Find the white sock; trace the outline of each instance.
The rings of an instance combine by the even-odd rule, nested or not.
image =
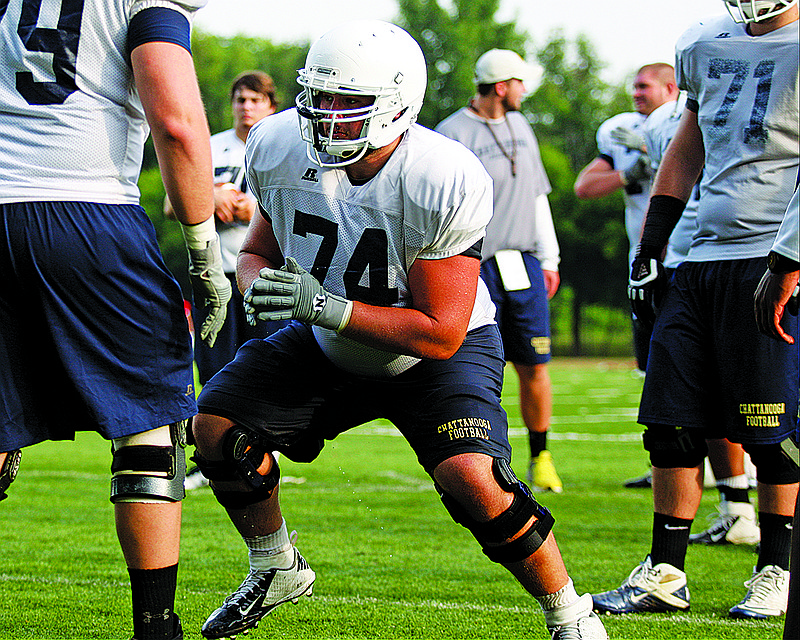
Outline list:
[[[285,520],[283,520],[280,528],[271,534],[243,539],[248,548],[250,569],[256,571],[263,571],[277,567],[283,569],[290,567],[294,561],[293,546],[290,541]]]
[[[534,596],[540,605],[545,612],[569,605],[578,600],[578,595],[574,587],[571,577],[567,584],[558,591],[554,593],[541,596]]]
[[[735,489],[749,489],[749,480],[746,474],[743,474],[734,476],[716,481],[716,487],[724,486]]]

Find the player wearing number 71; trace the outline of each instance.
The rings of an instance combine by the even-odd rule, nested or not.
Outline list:
[[[794,429],[798,404],[798,317],[786,318],[786,333],[795,337],[793,345],[760,334],[752,311],[753,296],[798,177],[798,0],[772,1],[726,0],[731,15],[706,19],[684,32],[676,47],[676,78],[689,97],[678,129],[662,160],[653,187],[640,246],[632,267],[629,290],[634,313],[642,320],[655,319],[646,378],[638,418],[646,428],[643,439],[653,466],[654,521],[651,553],[619,588],[594,596],[595,608],[611,613],[685,610],[690,606],[684,564],[690,528],[701,500],[705,438],[725,438],[742,444],[757,468],[761,547],[745,598],[729,610],[730,617],[760,619],[786,612],[791,526],[798,486],[798,465],[783,454],[780,444]],[[685,262],[677,268],[670,283],[665,283],[659,258],[702,169],[696,231]]]

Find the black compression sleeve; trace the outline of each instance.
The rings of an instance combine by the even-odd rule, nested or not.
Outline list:
[[[651,197],[638,252],[637,257],[648,258],[659,258],[666,245],[673,230],[677,224],[684,210],[686,203],[675,197],[666,195],[656,195]]]

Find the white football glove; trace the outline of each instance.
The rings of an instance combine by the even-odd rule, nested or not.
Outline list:
[[[224,324],[227,314],[227,305],[232,296],[232,286],[223,269],[219,237],[214,228],[213,216],[207,220],[197,225],[181,225],[189,254],[189,273],[194,295],[195,306],[204,309],[206,314],[200,329],[200,338],[209,347],[213,347],[218,333]]]
[[[646,152],[646,142],[644,137],[630,129],[620,126],[611,131],[610,137],[618,144],[623,146],[631,150]]]
[[[299,265],[294,258],[287,257],[285,266],[278,270],[264,267],[259,273],[259,277],[253,282],[244,295],[244,303],[246,316],[249,323],[254,326],[259,321],[266,321],[295,319],[339,332],[347,326],[351,316],[353,303],[346,299],[326,291],[316,279]]]

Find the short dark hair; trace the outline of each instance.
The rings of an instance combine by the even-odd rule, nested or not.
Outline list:
[[[236,91],[243,87],[260,94],[268,98],[273,106],[277,109],[278,105],[275,94],[275,88],[273,80],[269,75],[262,71],[254,70],[241,72],[233,81],[230,91],[230,100],[233,101]]]

